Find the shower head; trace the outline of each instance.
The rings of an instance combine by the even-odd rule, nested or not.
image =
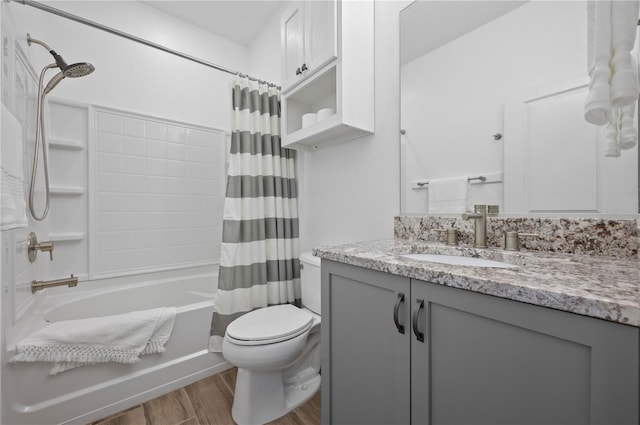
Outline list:
[[[44,95],[48,94],[57,84],[65,78],[65,74],[61,71],[53,77],[51,79],[44,89],[43,94]]]
[[[86,76],[94,71],[95,67],[91,63],[82,62],[68,65],[65,60],[45,43],[39,40],[33,38],[27,33],[27,38],[28,44],[35,43],[40,45],[47,49],[54,58],[57,66],[62,72],[64,77],[74,78]],[[61,81],[57,80],[53,86]],[[57,74],[54,78],[55,80],[58,76]],[[53,88],[52,86],[49,91]],[[53,80],[49,83],[53,82]]]
[[[92,64],[84,62],[79,62],[81,63],[77,63],[69,65],[64,69],[62,71],[65,77],[74,78],[82,77],[87,75],[93,72],[95,68]]]

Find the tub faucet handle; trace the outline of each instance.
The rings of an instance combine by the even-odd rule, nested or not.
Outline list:
[[[49,252],[50,257],[50,261],[53,261],[53,254],[54,244],[52,241],[48,241],[38,242],[36,234],[32,231],[29,235],[27,242],[28,252],[28,258],[31,263],[35,262],[37,255],[37,251]]]

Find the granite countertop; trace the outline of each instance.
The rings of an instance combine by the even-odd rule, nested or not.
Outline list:
[[[317,248],[313,249],[313,254],[321,258],[443,285],[528,303],[629,325],[640,327],[640,261],[635,259],[567,254],[537,251],[510,252],[497,249],[479,249],[461,246],[453,247],[433,242],[421,242],[396,239],[390,240],[372,241]],[[410,253],[452,254],[490,259],[509,263],[519,266],[518,268],[488,268],[442,264],[407,259],[399,255]]]

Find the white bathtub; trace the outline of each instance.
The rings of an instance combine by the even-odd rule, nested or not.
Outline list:
[[[7,330],[7,347],[2,368],[2,425],[23,425],[84,424],[128,408],[231,367],[221,355],[207,352],[209,332],[213,308],[212,291],[218,276],[210,273],[181,278],[150,281],[134,285],[121,285],[110,289],[86,290],[73,293],[73,288],[52,293],[60,295],[45,296],[36,310]],[[123,313],[154,308],[163,306],[177,306],[177,315],[173,331],[164,353],[141,356],[141,362],[131,365],[110,363],[81,367],[53,376],[49,375],[51,363],[28,363],[6,364],[7,360],[15,354],[15,344],[31,332],[46,325],[48,321],[57,321]]]

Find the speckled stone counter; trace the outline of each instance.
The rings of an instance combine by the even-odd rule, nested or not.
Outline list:
[[[315,248],[313,254],[325,259],[430,282],[593,317],[634,326],[640,327],[640,262],[636,259],[578,255],[535,251],[510,252],[497,249],[478,249],[466,247],[451,247],[437,243],[396,239],[392,240],[374,241]],[[490,259],[509,263],[519,266],[518,268],[488,268],[451,265],[406,259],[400,255],[410,253],[452,254]]]
[[[504,232],[508,230],[538,235],[521,239],[521,246],[529,251],[543,251],[587,255],[601,255],[617,257],[638,258],[638,228],[640,224],[636,219],[570,218],[487,216],[487,242],[489,247],[499,248],[503,246]],[[445,241],[446,234],[438,229],[456,228],[461,244],[472,244],[474,237],[474,225],[472,221],[465,221],[458,215],[439,216],[434,214],[423,216],[398,216],[394,218],[394,238],[421,241]]]

